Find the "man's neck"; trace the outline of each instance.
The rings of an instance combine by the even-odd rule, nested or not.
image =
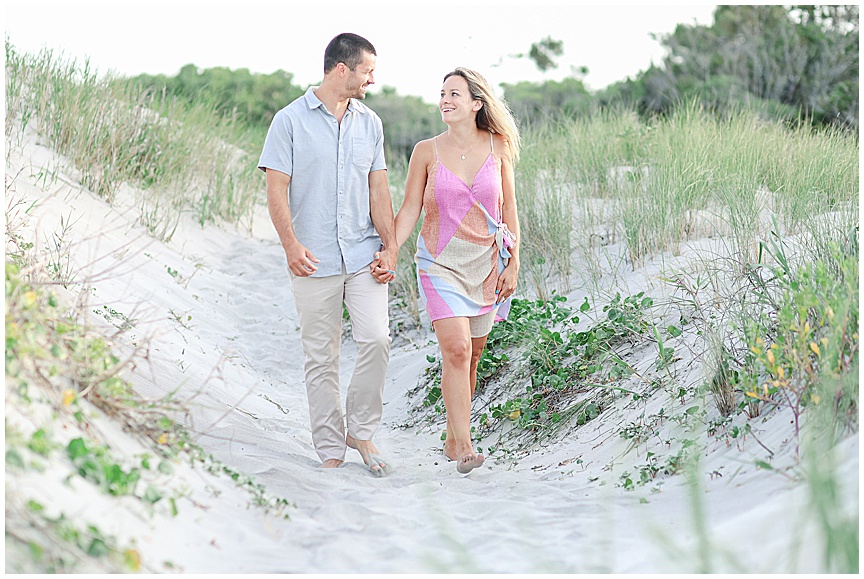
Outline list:
[[[344,115],[350,100],[349,98],[342,98],[341,94],[326,79],[313,91],[317,98],[322,102],[329,112],[335,116],[340,122]]]

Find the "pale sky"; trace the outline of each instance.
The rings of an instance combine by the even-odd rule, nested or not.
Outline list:
[[[292,1],[266,4],[222,4],[191,2],[137,4],[119,1],[90,4],[67,3],[47,5],[37,3],[6,2],[4,32],[17,49],[33,53],[44,47],[80,61],[89,56],[90,64],[103,74],[111,70],[129,77],[140,73],[173,75],[190,62],[203,69],[219,66],[268,74],[280,68],[295,74],[295,83],[304,86],[319,82],[323,74],[323,52],[330,39],[340,32],[354,32],[367,38],[377,49],[376,85],[396,87],[399,94],[419,96],[436,103],[443,75],[459,65],[479,70],[496,88],[501,82],[559,80],[571,74],[571,67],[589,67],[585,81],[590,89],[599,89],[661,62],[664,49],[649,33],[670,33],[678,23],[710,24],[715,5],[688,3],[653,5],[646,2],[600,6],[576,3],[503,5],[473,0],[458,3],[326,4],[311,0],[302,5]],[[541,74],[528,58],[517,59],[509,56],[528,52],[531,44],[548,36],[564,42],[558,68]]]

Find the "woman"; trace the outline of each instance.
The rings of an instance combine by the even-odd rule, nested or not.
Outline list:
[[[519,265],[518,247],[519,231],[515,194],[513,165],[518,158],[520,143],[517,127],[506,105],[496,97],[485,79],[479,73],[463,68],[458,68],[445,76],[438,108],[448,131],[417,144],[410,159],[404,201],[395,219],[397,243],[401,247],[414,229],[423,208],[426,214],[417,245],[416,261],[420,292],[433,325],[442,354],[441,389],[447,415],[445,456],[457,462],[457,472],[465,474],[484,463],[484,456],[473,451],[470,435],[471,399],[475,390],[477,365],[494,321],[505,319],[517,284]]]

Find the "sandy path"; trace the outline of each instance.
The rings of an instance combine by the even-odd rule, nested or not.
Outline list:
[[[336,471],[321,471],[311,447],[296,320],[280,248],[273,242],[236,238],[229,249],[211,261],[213,272],[197,280],[201,287],[231,288],[224,297],[211,290],[226,327],[233,328],[231,347],[242,356],[233,361],[249,369],[258,381],[256,392],[239,405],[244,412],[233,412],[208,432],[223,442],[213,441],[223,460],[257,476],[271,491],[296,501],[299,510],[284,537],[286,546],[296,546],[300,536],[308,562],[285,561],[279,570],[329,572],[430,572],[459,570],[469,572],[630,572],[692,569],[693,559],[661,556],[687,550],[692,533],[690,494],[683,477],[672,477],[661,494],[627,493],[614,486],[612,476],[604,477],[602,460],[623,455],[623,442],[609,438],[612,424],[600,422],[565,439],[546,452],[528,457],[520,464],[492,461],[466,478],[458,475],[440,452],[439,428],[401,429],[395,426],[407,420],[409,403],[404,393],[416,384],[428,353],[438,352],[435,343],[418,348],[406,343],[393,349],[386,390],[384,423],[375,440],[397,466],[393,475],[377,480],[366,472],[357,453],[349,451],[347,465]],[[740,462],[744,469],[735,482],[705,480],[716,497],[705,504],[716,527],[734,529],[752,519],[763,522],[762,511],[783,513],[789,504],[800,506],[805,498],[780,479],[742,493],[737,487],[762,478],[735,449],[718,448],[711,462]],[[343,344],[342,382],[347,383],[355,357],[350,339]],[[587,470],[555,467],[561,460],[582,455]],[[218,341],[219,330],[204,333]],[[589,480],[599,476],[605,487]],[[285,415],[264,395],[287,411]]]

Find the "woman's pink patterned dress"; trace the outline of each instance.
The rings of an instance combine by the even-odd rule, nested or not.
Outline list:
[[[419,287],[429,317],[433,322],[442,318],[479,316],[496,310],[496,321],[505,320],[509,312],[511,297],[497,305],[495,292],[499,275],[506,266],[512,241],[506,225],[501,222],[502,190],[500,158],[494,153],[490,135],[490,154],[477,173],[471,186],[465,183],[439,161],[436,138],[432,141],[435,145],[436,162],[429,170],[423,198],[425,217],[417,243],[416,261]]]

